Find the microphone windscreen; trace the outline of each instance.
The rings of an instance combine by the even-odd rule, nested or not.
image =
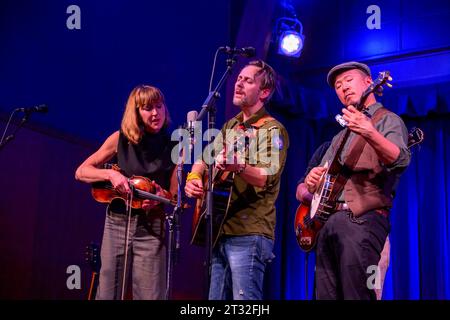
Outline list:
[[[196,121],[198,114],[198,112],[196,111],[191,111],[187,113],[187,122],[192,122]]]
[[[244,51],[243,55],[246,57],[251,58],[249,57],[254,57],[256,54],[256,49],[253,47],[245,47],[247,48],[243,48],[243,53]]]
[[[48,106],[44,104],[39,105],[36,109],[38,112],[42,112],[44,113],[48,112]]]

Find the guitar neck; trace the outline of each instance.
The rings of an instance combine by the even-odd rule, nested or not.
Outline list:
[[[380,74],[376,81],[369,85],[369,87],[364,91],[355,107],[358,111],[362,111],[368,98],[371,94],[376,93],[381,95],[382,85],[385,84],[388,80],[392,80],[388,71],[385,71],[380,73]],[[328,170],[329,173],[334,174],[336,170],[340,169],[339,161],[338,161],[341,154],[345,145],[348,140],[350,134],[350,130],[346,126],[343,136],[339,145],[332,159],[330,166]]]
[[[335,152],[329,167],[328,172],[332,174],[340,168],[339,162],[339,158],[350,135],[351,131],[346,127],[339,145]],[[374,86],[370,86],[362,95],[356,107],[357,110],[360,111],[364,108],[364,105],[368,97],[372,92]]]
[[[333,174],[333,172],[340,168],[339,162],[339,158],[341,154],[346,143],[347,142],[351,132],[348,128],[345,128],[344,130],[343,136],[338,147],[335,152],[331,162],[329,166],[328,172]]]

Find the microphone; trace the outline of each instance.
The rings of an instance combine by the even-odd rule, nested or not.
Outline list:
[[[256,49],[253,47],[236,48],[232,48],[227,46],[223,47],[221,47],[220,46],[219,51],[222,51],[228,54],[235,54],[243,56],[248,58],[253,57],[256,55]]]
[[[189,131],[189,135],[190,139],[189,146],[190,150],[192,150],[194,143],[195,121],[196,122],[198,114],[198,112],[196,111],[191,111],[187,113],[187,130]]]
[[[46,113],[48,111],[48,107],[44,104],[42,104],[42,105],[25,108],[19,108],[16,110],[26,113],[37,112]]]

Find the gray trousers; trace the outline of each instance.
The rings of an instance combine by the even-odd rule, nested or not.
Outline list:
[[[390,230],[390,223],[388,218],[374,211],[370,211],[356,218],[349,211],[338,211],[331,216],[320,231],[317,242],[316,259],[316,298],[328,300],[344,299],[349,300],[375,300],[377,296],[375,290],[380,283],[373,282],[379,272],[377,268],[380,261],[380,256],[386,241],[387,236]]]
[[[165,218],[162,213],[151,213],[147,214],[132,214],[129,232],[128,263],[125,289],[131,278],[133,299],[140,300],[156,300],[165,298],[166,278],[166,252],[164,228]],[[128,215],[107,211],[101,250],[101,265],[96,300],[112,300],[121,299],[123,273],[125,253],[125,232]]]

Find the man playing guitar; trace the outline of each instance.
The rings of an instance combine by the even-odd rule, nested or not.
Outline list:
[[[234,174],[232,189],[228,208],[213,249],[209,295],[209,299],[215,300],[232,299],[261,300],[263,296],[263,281],[266,264],[274,257],[272,253],[275,227],[275,203],[280,187],[280,178],[285,162],[289,142],[287,133],[284,127],[267,113],[264,106],[274,92],[275,86],[275,73],[269,65],[260,60],[251,62],[241,70],[236,82],[233,103],[241,109],[240,113],[226,123],[222,129],[222,141],[227,141],[226,145],[229,149],[228,136],[234,136],[237,130],[248,137],[250,142],[245,151],[244,161],[233,161],[234,155],[230,157],[229,150],[223,151],[221,142],[216,138],[215,143],[218,147],[215,168]],[[187,178],[185,189],[187,197],[203,198],[204,190],[202,181],[206,166],[205,162],[194,164]]]
[[[325,164],[337,158],[341,180],[337,180],[329,193],[325,204],[329,209],[329,214],[318,236],[316,256],[316,299],[376,299],[375,288],[370,280],[379,261],[381,252],[390,229],[389,210],[392,205],[392,194],[400,176],[409,164],[410,152],[407,146],[408,132],[401,118],[385,109],[377,102],[372,92],[367,96],[364,103],[360,106],[360,99],[372,83],[371,72],[367,65],[356,62],[347,62],[334,67],[328,74],[328,84],[334,88],[341,103],[346,107],[341,110],[348,127],[336,135],[318,167],[313,168],[305,178],[305,183],[310,193],[317,193],[323,185],[323,177],[330,173]],[[337,149],[347,129],[351,131],[342,149]],[[334,161],[330,166],[336,169]]]

